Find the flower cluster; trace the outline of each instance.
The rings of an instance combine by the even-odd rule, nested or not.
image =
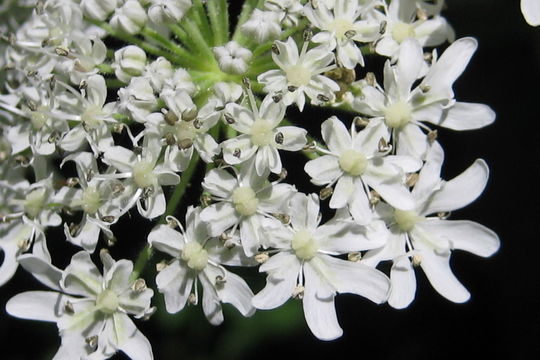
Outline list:
[[[56,322],[63,342],[54,359],[106,359],[119,350],[134,359],[153,359],[150,343],[127,315],[145,319],[156,310],[151,305],[152,292],[141,277],[146,261],[113,260],[105,248],[127,236],[112,229],[134,211],[155,224],[150,233],[130,240],[148,244],[138,258],[146,260],[155,251],[166,260],[157,263],[156,290],[165,297],[166,310],[172,314],[200,301],[210,324],[223,322],[222,303],[232,304],[245,317],[259,309],[274,309],[294,297],[302,302],[306,321],[315,336],[326,341],[342,336],[333,302],[337,293],[353,293],[379,304],[386,302],[394,308],[406,308],[415,297],[415,269],[422,269],[436,292],[453,302],[465,302],[471,295],[453,274],[448,263],[453,250],[464,250],[486,258],[496,252],[500,243],[496,233],[473,221],[447,219],[450,213],[474,201],[484,191],[489,170],[481,158],[453,180],[440,179],[444,153],[436,129],[473,130],[492,124],[496,116],[488,105],[458,101],[452,88],[478,47],[475,38],[456,39],[452,28],[441,14],[444,0],[267,0],[244,2],[236,29],[230,34],[227,0],[40,0],[32,9],[26,1],[9,1],[1,7],[28,9],[8,26],[2,26],[3,67],[0,100],[0,247],[5,257],[0,268],[0,285],[8,282],[20,265],[53,291],[29,291],[15,296],[6,304],[7,312],[16,317]],[[66,241],[80,250],[63,271],[52,264],[58,260],[48,251],[48,228],[63,226]],[[319,194],[303,194],[286,172],[290,152],[303,153],[306,178],[321,189]],[[233,267],[256,267],[266,275],[266,285],[256,296]],[[198,167],[206,167],[198,204],[187,204],[183,196]],[[315,119],[303,116],[307,107],[341,110],[341,118]],[[89,256],[98,251],[104,268],[101,275]],[[377,58],[384,58],[384,68],[367,70]],[[388,274],[379,269],[382,263],[392,264]],[[315,122],[321,134],[306,131]],[[173,217],[185,211],[185,221]],[[327,221],[320,215],[335,212]]]

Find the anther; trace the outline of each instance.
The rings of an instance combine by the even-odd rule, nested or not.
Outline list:
[[[360,252],[350,252],[352,253],[348,253],[347,257],[349,261],[353,262],[357,262],[361,260],[362,256]]]
[[[231,114],[227,113],[225,113],[224,116],[225,119],[228,124],[233,124],[235,123],[235,119],[233,118]]]
[[[303,299],[304,293],[304,286],[300,285],[297,285],[293,291],[292,298],[300,300]]]
[[[177,115],[172,111],[167,111],[164,116],[164,118],[165,122],[169,125],[174,126],[176,122],[178,122],[179,119]]]
[[[241,154],[241,150],[238,148],[236,148],[233,152],[233,156],[237,158],[240,158]]]
[[[178,149],[180,150],[184,150],[188,149],[193,145],[193,141],[191,139],[187,138],[185,139],[183,139],[177,142]]]
[[[266,262],[269,258],[269,256],[268,252],[262,252],[260,253],[255,255],[254,257],[257,262],[257,263],[262,264]]]
[[[181,116],[183,121],[189,122],[194,120],[196,119],[198,115],[198,111],[197,108],[193,107],[194,108],[187,109],[182,112]]]
[[[98,336],[96,335],[88,337],[85,340],[86,344],[92,348],[93,348],[97,347],[98,341]]]
[[[355,126],[364,128],[365,127],[369,124],[369,120],[366,118],[358,116],[357,115],[354,119]]]
[[[136,279],[138,280],[135,280],[131,287],[133,291],[137,292],[135,293],[140,293],[144,292],[147,288],[146,284],[144,279],[140,278]]]
[[[318,100],[322,102],[329,102],[330,100],[330,98],[324,94],[318,94],[317,97]]]
[[[283,145],[284,137],[284,136],[282,132],[278,132],[275,136],[275,139],[274,139],[276,143],[281,145],[282,143]]]
[[[64,306],[64,312],[70,315],[73,315],[75,313],[73,305],[70,301],[66,301],[65,305]]]
[[[79,184],[79,179],[74,177],[71,177],[66,180],[66,185],[71,188],[72,188]]]
[[[427,136],[428,142],[429,144],[433,144],[436,140],[438,137],[438,132],[436,129],[428,132]]]
[[[412,173],[407,175],[405,183],[408,187],[413,187],[417,182],[419,178],[419,174],[417,173]]]
[[[276,55],[280,55],[280,51],[277,45],[276,44],[272,44],[271,49],[272,52]]]
[[[374,190],[371,190],[369,194],[369,201],[372,206],[374,206],[378,204],[381,200],[381,198],[379,194]]]
[[[368,85],[374,87],[376,83],[376,77],[374,73],[372,72],[368,72],[367,74],[366,72],[365,80]]]
[[[384,34],[386,32],[387,26],[387,21],[382,21],[380,24],[379,28],[379,32],[380,34]]]
[[[107,216],[102,216],[101,219],[103,222],[109,223],[113,223],[115,221],[115,217],[110,215],[105,215]]]
[[[331,187],[326,187],[322,189],[321,188],[319,195],[319,196],[321,200],[325,200],[331,197],[333,193],[333,188]]]
[[[275,103],[279,103],[283,98],[283,95],[281,93],[277,93],[277,94],[272,95],[272,98]]]
[[[298,87],[293,85],[289,85],[287,88],[289,92],[293,92],[299,89],[298,88]]]

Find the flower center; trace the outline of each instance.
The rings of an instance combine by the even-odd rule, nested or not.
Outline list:
[[[194,122],[192,121],[177,121],[175,125],[176,137],[177,141],[180,142],[184,140],[192,140],[196,137],[197,131],[197,129],[193,126]]]
[[[415,36],[415,32],[413,24],[409,24],[401,22],[398,22],[392,26],[392,36],[395,41],[399,43],[401,43],[406,39]]]
[[[49,117],[46,113],[49,111],[49,108],[45,106],[39,106],[36,110],[31,112],[30,119],[32,126],[35,130],[40,130],[46,123]]]
[[[297,64],[289,67],[286,70],[286,76],[289,84],[298,87],[308,85],[310,81],[312,76],[312,72],[308,69],[301,65]]]
[[[26,213],[30,218],[34,218],[38,216],[42,209],[45,202],[46,190],[42,188],[43,189],[37,189],[30,192],[26,197],[24,203],[24,208]]]
[[[183,248],[181,258],[187,263],[188,267],[194,270],[199,271],[203,270],[206,266],[208,262],[209,257],[207,251],[203,249],[200,243],[193,241],[185,244]]]
[[[139,161],[134,165],[132,170],[133,174],[133,178],[136,185],[141,188],[146,188],[154,185],[157,181],[156,175],[153,173],[154,167],[153,163],[146,161]]]
[[[98,210],[101,205],[100,195],[95,186],[90,186],[83,190],[82,198],[81,203],[82,201],[82,207],[85,212],[89,214],[95,214]]]
[[[417,222],[424,218],[420,216],[414,211],[405,211],[397,209],[394,212],[394,218],[397,225],[402,231],[407,232],[411,231],[414,227]]]
[[[257,119],[253,124],[250,131],[251,133],[251,141],[254,145],[259,146],[265,146],[271,143],[273,139],[273,128],[272,124],[268,121],[261,119]]]
[[[334,33],[337,39],[342,40],[345,38],[345,34],[350,30],[354,30],[354,26],[353,23],[346,19],[335,19],[328,27],[329,31],[335,32]]]
[[[96,300],[96,304],[100,311],[105,314],[109,315],[113,314],[117,311],[119,304],[118,296],[112,290],[106,289],[101,292],[98,296]]]
[[[246,216],[250,216],[256,213],[258,207],[259,201],[254,191],[249,187],[238,187],[233,193],[232,199],[235,206],[236,211],[240,214]]]
[[[350,175],[354,176],[358,176],[362,175],[365,171],[367,166],[367,158],[362,154],[352,149],[348,149],[341,154],[339,158],[339,164],[342,170]]]
[[[100,106],[96,105],[91,105],[93,106],[89,106],[81,116],[81,119],[84,125],[88,128],[93,129],[101,125],[102,121],[101,117],[102,115],[102,110]]]
[[[387,107],[385,111],[385,121],[388,127],[395,128],[400,128],[404,126],[412,120],[412,106],[406,102],[401,101],[393,104]]]
[[[302,260],[309,260],[313,258],[316,254],[318,250],[318,247],[315,241],[312,237],[310,232],[304,229],[296,232],[292,240],[292,247],[297,257]]]

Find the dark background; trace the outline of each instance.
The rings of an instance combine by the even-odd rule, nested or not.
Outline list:
[[[209,326],[200,308],[190,308],[174,316],[159,314],[138,326],[151,341],[156,359],[252,359],[306,356],[315,359],[326,359],[343,355],[367,359],[430,359],[483,358],[531,359],[540,358],[540,303],[538,213],[537,170],[540,166],[537,135],[540,99],[540,29],[527,26],[520,12],[519,1],[497,0],[449,0],[445,15],[456,31],[457,37],[472,36],[479,40],[479,48],[466,71],[455,84],[456,98],[461,101],[487,103],[497,112],[497,122],[488,128],[469,132],[439,131],[439,139],[447,152],[443,177],[449,179],[459,174],[477,158],[484,158],[491,167],[491,177],[486,191],[475,203],[453,214],[452,219],[469,219],[490,227],[500,235],[502,246],[496,255],[488,259],[457,251],[452,255],[452,267],[456,275],[472,293],[471,300],[464,304],[454,304],[439,296],[430,286],[421,271],[417,271],[418,285],[416,300],[406,310],[395,310],[387,305],[377,306],[359,297],[340,294],[335,302],[344,337],[332,342],[322,342],[313,337],[304,322],[300,302],[290,300],[285,307],[272,311],[260,311],[252,318],[242,319],[235,310],[225,304],[225,323],[218,327]],[[3,312],[0,321],[0,359],[50,359],[59,344],[55,325],[12,319]],[[39,284],[20,270],[12,281],[0,289],[0,303],[4,304],[16,292],[39,289]],[[144,231],[144,221],[133,230],[130,236],[123,236],[120,240],[128,243],[134,258],[144,241],[139,234]],[[254,271],[246,271],[245,275],[256,292],[265,284]],[[153,302],[163,309],[163,297],[158,294]],[[147,281],[153,285],[153,276],[147,276]],[[304,177],[300,172],[290,169],[293,177],[296,173]],[[314,187],[300,190],[314,191]],[[121,354],[114,359],[125,359]],[[291,160],[305,161],[300,157]]]

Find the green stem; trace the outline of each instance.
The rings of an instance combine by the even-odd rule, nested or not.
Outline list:
[[[193,8],[193,18],[197,24],[204,38],[209,45],[213,47],[214,41],[214,35],[209,23],[206,13],[205,9],[201,0],[194,0],[192,10]]]
[[[110,64],[103,63],[98,65],[97,66],[97,67],[100,73],[105,74],[114,74],[115,71],[114,70]]]
[[[188,18],[183,21],[182,26],[189,37],[193,41],[191,41],[196,50],[200,53],[202,59],[211,59],[213,63],[217,66],[215,62],[214,55],[212,51],[206,41],[206,40],[198,27],[194,21]]]
[[[179,45],[169,40],[151,28],[145,27],[141,32],[144,36],[160,44],[164,48],[169,51],[179,56],[180,57],[173,57],[174,59],[173,63],[185,67],[197,67],[200,62],[189,52],[185,49]]]
[[[207,5],[208,15],[210,19],[210,23],[214,37],[214,45],[217,46],[225,44],[229,38],[229,22],[228,5],[226,0],[208,0]]]

